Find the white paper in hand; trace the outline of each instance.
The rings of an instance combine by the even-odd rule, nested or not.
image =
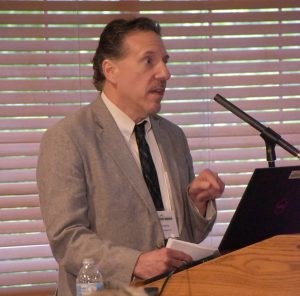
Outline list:
[[[211,256],[217,253],[219,251],[216,249],[201,245],[183,241],[171,238],[169,238],[166,247],[181,251],[191,256],[193,259],[195,261]]]

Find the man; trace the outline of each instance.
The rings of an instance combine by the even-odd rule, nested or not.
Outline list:
[[[193,170],[191,157],[186,139],[180,128],[157,115],[160,109],[167,81],[171,77],[166,64],[169,58],[161,38],[159,25],[148,18],[138,18],[131,20],[115,20],[108,24],[101,35],[98,47],[93,60],[95,86],[100,92],[97,99],[74,114],[66,118],[46,132],[41,144],[37,175],[42,213],[53,254],[59,264],[59,277],[58,294],[66,296],[75,294],[75,280],[83,259],[90,256],[98,262],[105,281],[129,284],[135,278],[146,279],[171,270],[193,259],[185,253],[165,248],[165,240],[170,236],[197,243],[204,239],[211,229],[216,217],[215,198],[220,196],[225,188],[218,175],[206,169],[195,178]],[[153,195],[161,195],[161,208],[157,211],[151,196],[152,187],[147,188],[142,161],[135,134],[135,125],[144,122],[146,137],[157,173],[160,192]]]

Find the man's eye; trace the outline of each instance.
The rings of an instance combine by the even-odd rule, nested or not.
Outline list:
[[[146,64],[151,64],[152,62],[152,58],[148,57],[145,59]]]

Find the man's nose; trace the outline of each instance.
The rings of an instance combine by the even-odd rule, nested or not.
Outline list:
[[[165,80],[169,80],[171,76],[171,75],[166,63],[162,62],[159,64],[159,68],[156,76],[157,79]]]

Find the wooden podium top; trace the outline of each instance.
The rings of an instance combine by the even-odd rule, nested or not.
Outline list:
[[[262,295],[282,296],[293,295],[291,296],[300,295],[300,235],[280,235],[263,241],[244,248],[174,274],[168,281],[162,294],[164,296],[180,296],[197,295],[201,296],[228,295],[232,296],[237,295],[253,295],[257,296]],[[160,290],[165,279],[161,279],[145,286],[158,287]]]
[[[297,235],[282,235],[271,238],[201,264],[174,274],[168,281],[161,296],[251,296],[300,296],[300,234]],[[157,287],[161,289],[165,279],[161,279],[145,286]],[[52,295],[50,292],[30,293],[30,295],[43,296]],[[23,292],[14,294],[8,293],[5,295],[29,295]]]

